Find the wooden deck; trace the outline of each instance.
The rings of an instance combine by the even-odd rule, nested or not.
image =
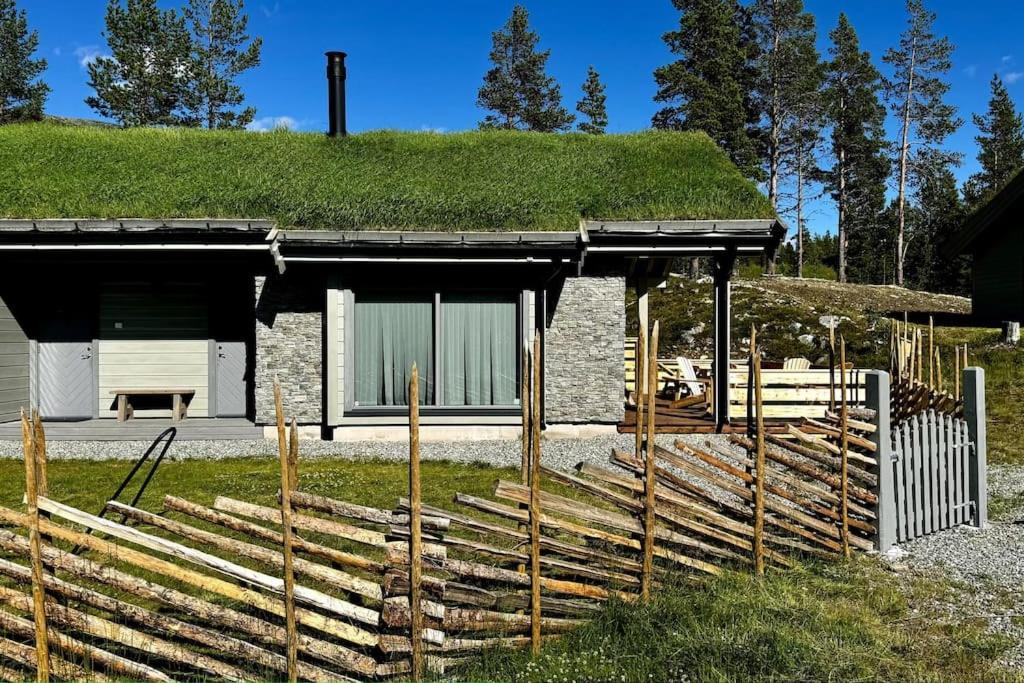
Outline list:
[[[716,433],[717,431],[713,416],[707,413],[704,405],[674,410],[670,409],[668,400],[656,399],[656,430],[662,433],[691,434]],[[635,408],[627,406],[624,419],[617,427],[619,433],[635,433],[636,425],[636,413]],[[786,424],[798,422],[794,420],[765,419],[766,431],[782,433],[786,431]],[[746,433],[746,419],[734,419],[722,431],[726,433]]]
[[[75,421],[44,421],[47,441],[151,441],[167,428],[172,426],[177,429],[176,440],[256,440],[264,438],[263,429],[245,418],[189,418],[173,424],[169,418],[136,418],[123,423],[111,418]],[[0,424],[0,440],[7,441],[22,439],[20,422],[15,421]]]

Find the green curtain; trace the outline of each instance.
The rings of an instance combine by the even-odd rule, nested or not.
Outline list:
[[[517,306],[514,299],[498,300],[492,295],[455,294],[442,296],[441,304],[443,389],[443,404],[449,406],[515,405],[517,396],[516,317]]]
[[[408,405],[408,387],[413,361],[418,365],[420,379],[419,400],[420,405],[433,403],[433,314],[432,297],[412,298],[408,296],[397,297],[386,295],[360,295],[355,299],[355,400],[358,406],[397,406]]]

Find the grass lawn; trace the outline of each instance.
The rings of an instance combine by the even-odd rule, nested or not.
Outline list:
[[[984,632],[983,623],[950,623],[949,617],[930,611],[931,598],[951,591],[949,585],[921,580],[910,581],[886,570],[872,559],[862,558],[848,564],[811,564],[786,572],[776,571],[759,581],[746,574],[730,573],[715,579],[687,579],[663,589],[649,608],[610,604],[591,625],[547,645],[535,663],[523,652],[489,652],[474,661],[462,675],[469,681],[637,681],[876,680],[990,680],[998,674],[991,663],[1008,643]],[[280,470],[273,459],[246,459],[168,462],[161,466],[140,506],[156,511],[165,492],[208,504],[219,494],[274,505]],[[320,459],[299,462],[302,489],[368,505],[391,507],[406,490],[406,466],[401,463]],[[123,461],[86,462],[54,461],[48,467],[52,497],[88,511],[96,511],[131,466]],[[449,507],[455,491],[488,496],[497,477],[517,478],[515,470],[437,462],[423,463],[424,500],[428,503]],[[0,459],[0,504],[20,509],[24,481],[21,461]]]

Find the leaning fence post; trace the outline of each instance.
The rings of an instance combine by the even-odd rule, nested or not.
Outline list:
[[[651,334],[647,362],[647,417],[645,446],[643,455],[645,472],[644,482],[643,529],[644,534],[641,582],[641,594],[644,602],[649,601],[652,581],[655,534],[655,504],[656,402],[658,371],[657,357],[659,337],[659,322],[655,321]]]
[[[411,665],[412,681],[422,681],[424,668],[423,633],[423,620],[421,590],[422,558],[421,508],[419,428],[419,406],[418,369],[414,362],[409,383],[409,426],[410,430],[409,465],[409,496],[410,508],[409,521],[410,529],[409,552],[409,597],[410,613]]]
[[[967,422],[969,438],[972,446],[969,468],[969,487],[970,499],[974,506],[972,526],[983,528],[987,525],[987,439],[985,389],[985,373],[982,367],[969,367],[964,370],[963,382],[964,394],[964,415]]]
[[[878,462],[878,474],[875,492],[878,500],[875,506],[876,526],[875,549],[883,553],[896,544],[897,527],[894,472],[892,462],[892,448],[890,402],[890,375],[884,371],[872,370],[866,373],[866,407],[875,412],[876,431],[870,434],[870,439],[876,446],[875,454]]]
[[[49,648],[45,602],[45,596],[39,519],[36,445],[33,435],[33,429],[23,410],[21,416],[26,476],[26,489],[27,515],[30,521],[29,528],[29,544],[31,564],[31,577],[35,634],[35,648],[37,663],[37,682],[46,683],[50,680]]]
[[[539,330],[535,332],[533,347],[533,380],[531,440],[532,449],[531,458],[529,512],[530,529],[531,643],[531,651],[534,657],[539,656],[541,643],[541,625],[542,613],[541,604],[540,535],[541,531],[540,522],[541,512],[540,493],[540,463],[541,377],[540,353],[541,349],[540,334]]]
[[[292,558],[292,539],[291,472],[289,465],[289,448],[286,438],[285,419],[280,385],[275,378],[274,387],[274,395],[279,453],[281,484],[281,503],[283,579],[286,626],[286,649],[287,671],[290,683],[297,681],[297,659],[298,637],[294,595],[294,574]]]

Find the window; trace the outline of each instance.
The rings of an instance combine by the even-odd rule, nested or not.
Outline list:
[[[353,328],[350,340],[353,345],[352,407],[356,409],[408,406],[408,383],[414,361],[420,371],[420,405],[455,409],[469,407],[510,407],[518,405],[518,350],[520,303],[518,293],[453,292],[403,293],[355,293],[352,306]]]

